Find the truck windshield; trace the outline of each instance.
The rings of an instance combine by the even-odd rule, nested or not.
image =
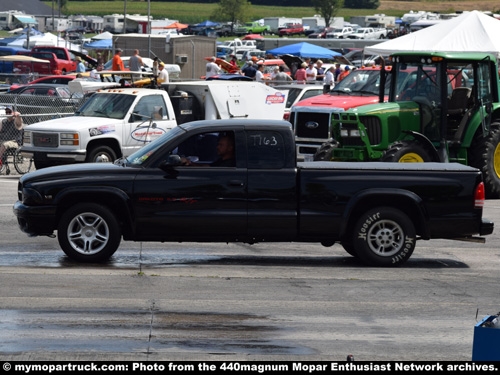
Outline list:
[[[75,112],[75,116],[94,117],[103,117],[117,119],[123,119],[128,112],[136,97],[135,95],[118,94],[96,93],[88,100],[83,104],[79,111]]]
[[[380,71],[378,68],[373,70],[354,70],[338,83],[329,93],[337,93],[355,95],[364,94],[375,95],[379,95]],[[386,81],[385,90],[384,88],[385,95],[389,95],[390,81],[390,75]]]
[[[170,130],[166,133],[158,138],[154,140],[126,158],[127,164],[139,166],[143,164],[148,158],[156,153],[156,151],[171,140],[179,136],[183,133],[185,133],[185,131],[181,126],[177,126]],[[119,164],[123,161],[118,160],[114,163]]]

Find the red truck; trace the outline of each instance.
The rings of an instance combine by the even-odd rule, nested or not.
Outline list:
[[[279,36],[288,36],[305,34],[305,32],[304,28],[302,24],[289,24],[284,28],[279,30]]]
[[[78,56],[90,63],[94,63],[95,61],[87,56],[79,52],[70,50],[64,47],[48,46],[34,46],[27,55],[35,58],[49,61],[49,63],[45,62],[21,61],[14,63],[14,69],[19,69],[20,72],[25,73],[35,73],[53,75],[57,75],[64,74],[75,71],[77,67],[76,56]]]

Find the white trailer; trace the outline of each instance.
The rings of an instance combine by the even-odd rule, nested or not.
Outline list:
[[[304,27],[309,27],[309,29],[315,29],[319,28],[326,27],[325,18],[318,15],[314,15],[313,17],[303,17],[301,22]]]
[[[11,10],[0,12],[0,30],[13,30],[17,28],[23,28],[27,26],[34,26],[38,24],[38,22],[33,16],[25,14],[23,11]]]
[[[384,14],[374,14],[376,15],[366,16],[365,19],[365,27],[382,28],[392,27],[395,25],[396,21],[396,17],[391,16],[387,16]]]

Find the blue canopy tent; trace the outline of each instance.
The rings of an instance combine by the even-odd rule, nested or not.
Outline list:
[[[337,56],[341,56],[341,54],[335,51],[330,50],[326,48],[309,43],[305,42],[301,42],[280,47],[270,50],[266,50],[266,54],[271,54],[276,56],[288,54],[289,55],[296,56],[304,58],[312,58],[331,59]]]
[[[113,43],[112,39],[99,39],[101,40],[96,40],[89,43],[85,43],[84,46],[85,48],[90,49],[110,50],[112,49]]]

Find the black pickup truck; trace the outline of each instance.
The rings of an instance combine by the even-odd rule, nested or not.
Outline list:
[[[398,266],[409,259],[419,239],[427,240],[441,238],[484,242],[483,236],[493,233],[494,223],[482,218],[485,194],[481,171],[458,164],[422,163],[296,162],[294,136],[290,123],[282,121],[232,119],[199,121],[179,125],[130,156],[111,163],[94,163],[46,168],[23,175],[19,180],[18,199],[13,208],[21,230],[31,236],[52,235],[57,231],[60,246],[69,257],[82,262],[105,261],[114,254],[122,240],[180,242],[309,242],[332,246],[338,241],[348,253],[370,266]],[[230,136],[235,142],[235,166],[215,166],[217,143],[221,135]]]

